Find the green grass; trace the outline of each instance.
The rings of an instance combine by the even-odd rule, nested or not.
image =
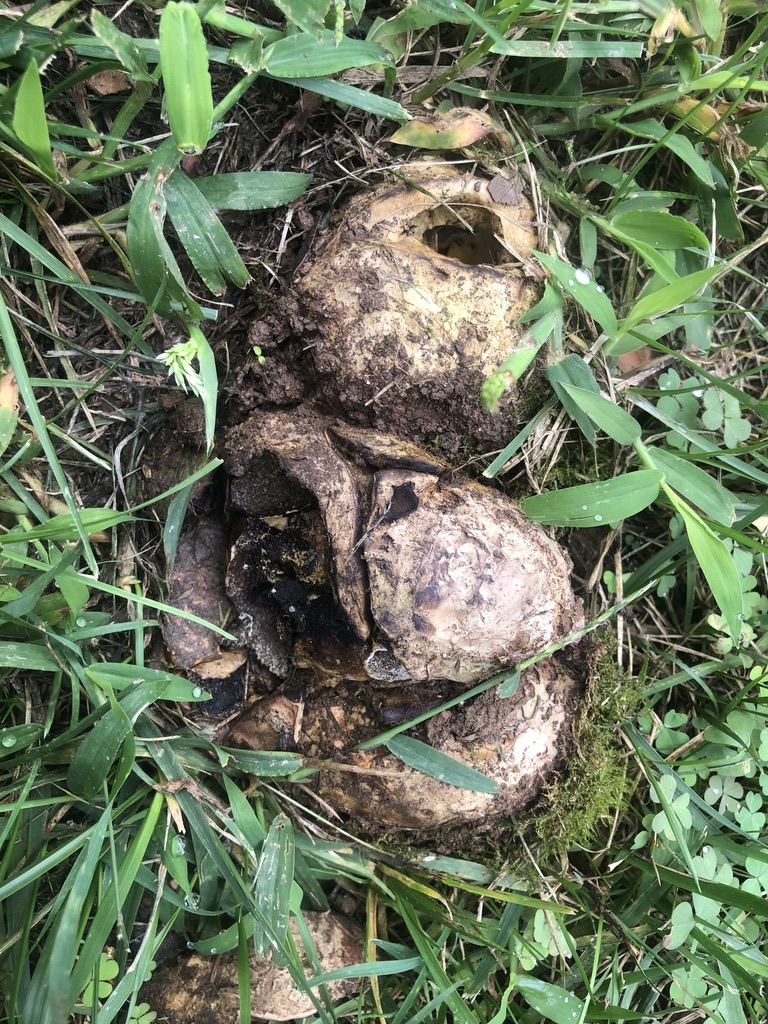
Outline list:
[[[36,3],[0,16],[0,331],[3,347],[0,417],[0,987],[7,1024],[152,1021],[139,993],[163,938],[174,928],[202,953],[240,947],[251,937],[305,982],[285,926],[289,916],[327,907],[332,884],[352,895],[376,942],[369,962],[347,972],[372,979],[360,1001],[333,1010],[314,987],[318,1020],[375,1019],[392,1024],[663,1020],[689,1009],[693,1019],[739,1024],[767,1019],[768,650],[765,327],[768,21],[757,3],[698,0],[674,9],[657,2],[509,2],[418,0],[404,7],[281,0],[263,17],[218,3],[135,8],[113,22],[117,7]],[[536,350],[548,350],[548,393],[525,430],[485,468],[517,491],[531,471],[543,493],[526,504],[529,515],[567,532],[602,526],[573,550],[591,625],[606,621],[611,634],[581,731],[581,762],[537,825],[495,847],[448,857],[405,846],[396,862],[283,794],[281,780],[306,777],[298,755],[225,752],[174,717],[173,702],[205,700],[200,686],[144,664],[164,603],[164,556],[172,559],[191,484],[218,465],[205,459],[171,494],[146,502],[141,489],[142,449],[164,417],[156,399],[169,371],[202,402],[208,448],[214,437],[226,302],[270,256],[235,244],[236,219],[291,203],[311,184],[305,160],[264,172],[225,155],[279,99],[302,88],[323,98],[316,129],[350,174],[365,170],[349,139],[380,143],[411,115],[463,106],[490,112],[511,145],[470,150],[483,166],[519,163],[551,224],[538,259],[550,282],[529,333]],[[618,360],[640,350],[666,363],[658,375],[621,377]],[[98,97],[83,83],[104,72],[119,72],[124,90]],[[490,407],[523,367],[509,364],[483,390]],[[557,427],[568,435],[555,455],[536,440]],[[381,144],[376,153],[405,159],[411,147]],[[369,71],[370,88],[346,80],[344,71]],[[586,491],[548,486],[563,473]],[[201,151],[210,173],[186,174]]]

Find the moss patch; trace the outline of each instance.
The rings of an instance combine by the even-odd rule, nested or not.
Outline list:
[[[628,719],[640,701],[644,690],[644,673],[633,679],[616,664],[616,642],[611,636],[596,640],[588,661],[588,682],[583,702],[573,724],[573,752],[566,773],[549,788],[547,809],[534,814],[530,823],[543,845],[543,853],[552,853],[588,843],[594,839],[600,824],[624,803],[627,791],[626,755],[617,735],[617,727]]]

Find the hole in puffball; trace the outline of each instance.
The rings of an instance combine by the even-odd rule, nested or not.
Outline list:
[[[425,211],[414,218],[411,229],[411,235],[441,255],[449,257],[469,266],[477,266],[485,264],[498,265],[509,260],[509,254],[497,237],[503,229],[497,214],[482,208],[459,206],[455,208],[465,223],[441,207]]]

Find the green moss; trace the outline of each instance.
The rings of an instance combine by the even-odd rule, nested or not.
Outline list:
[[[617,734],[617,727],[629,718],[642,698],[645,684],[643,674],[636,678],[631,677],[616,664],[616,645],[612,637],[596,642],[589,666],[587,690],[573,728],[574,748],[566,773],[548,791],[548,808],[534,816],[530,824],[541,841],[545,855],[588,843],[594,839],[601,822],[607,821],[624,802],[627,794],[626,754]]]

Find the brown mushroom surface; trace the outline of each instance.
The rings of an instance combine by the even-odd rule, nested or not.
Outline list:
[[[569,742],[570,713],[578,698],[578,682],[563,662],[550,658],[526,670],[516,696],[504,700],[493,691],[437,718],[418,734],[432,745],[497,782],[496,794],[471,792],[422,775],[386,752],[361,753],[353,748],[398,720],[402,721],[461,693],[468,683],[480,681],[564,639],[582,624],[581,606],[571,589],[569,556],[539,527],[527,520],[514,502],[496,490],[450,474],[440,459],[396,438],[334,423],[307,407],[287,413],[257,413],[230,434],[225,458],[237,535],[227,575],[228,597],[251,630],[255,606],[274,621],[282,652],[300,671],[291,683],[255,701],[218,737],[224,744],[265,749],[289,747],[312,757],[337,761],[313,783],[325,800],[369,825],[425,830],[475,821],[479,827],[528,807],[562,761]],[[303,542],[293,535],[296,522],[303,524]]]
[[[495,688],[462,706],[436,716],[416,734],[437,750],[486,775],[499,785],[496,793],[479,792],[457,787],[408,767],[382,747],[369,753],[349,749],[352,744],[376,734],[383,728],[360,701],[327,699],[308,702],[304,711],[298,748],[317,757],[334,757],[337,762],[321,772],[317,787],[321,796],[333,806],[369,826],[419,831],[471,824],[476,832],[490,829],[500,818],[518,815],[530,807],[561,765],[570,742],[570,727],[582,686],[563,663],[550,657],[523,672],[518,691],[510,698],[501,698]],[[413,701],[417,696],[412,690],[402,698]],[[416,690],[427,700],[424,686]]]

